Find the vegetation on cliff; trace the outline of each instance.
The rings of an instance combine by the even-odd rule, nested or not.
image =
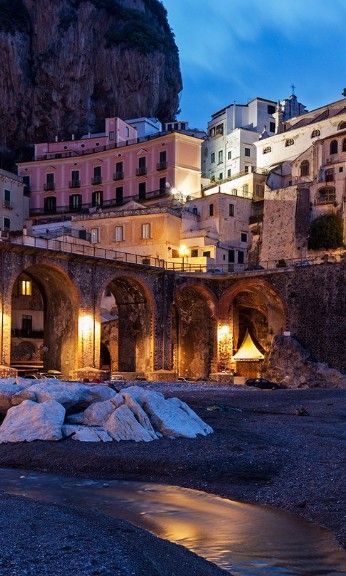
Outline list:
[[[313,250],[324,249],[331,249],[341,247],[343,244],[343,228],[342,219],[339,214],[330,214],[322,215],[312,222],[309,233],[309,248]]]

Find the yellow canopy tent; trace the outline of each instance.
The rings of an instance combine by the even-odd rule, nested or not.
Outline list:
[[[245,335],[244,339],[240,347],[234,356],[233,355],[233,360],[237,362],[242,361],[259,361],[264,359],[264,355],[259,351],[252,339],[248,331],[247,331]]]

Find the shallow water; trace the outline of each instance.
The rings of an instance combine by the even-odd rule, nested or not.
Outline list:
[[[70,479],[47,474],[0,469],[0,489],[10,494],[22,495],[35,500],[80,507],[98,511],[110,516],[123,519],[149,531],[164,539],[180,544],[238,576],[323,576],[346,575],[346,554],[338,548],[334,538],[329,532],[290,514],[258,506],[240,503],[198,491],[167,485],[121,481],[101,481]]]

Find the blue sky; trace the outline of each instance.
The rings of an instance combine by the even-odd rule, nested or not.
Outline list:
[[[291,84],[295,85],[298,99],[311,109],[342,97],[341,92],[346,86],[346,0],[162,0],[168,12],[169,22],[175,34],[180,56],[184,87],[181,99],[181,118],[189,121],[191,126],[204,128],[212,113],[233,101],[243,103],[256,96],[279,100],[291,94]]]

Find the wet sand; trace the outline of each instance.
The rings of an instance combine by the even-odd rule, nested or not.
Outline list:
[[[178,392],[167,389],[167,395],[176,395],[185,400],[214,428],[214,434],[206,438],[169,440],[165,439],[147,444],[128,442],[105,444],[82,443],[69,440],[58,442],[37,442],[29,444],[0,445],[0,466],[36,470],[82,477],[145,480],[197,488],[234,499],[286,509],[329,528],[344,546],[346,538],[344,493],[345,416],[346,392],[338,390],[290,390],[264,391],[242,388],[214,388],[188,389],[184,386]],[[74,574],[92,575],[123,574],[164,575],[217,574],[222,572],[180,548],[164,542],[124,523],[48,505],[29,502],[7,496],[1,499],[1,520],[4,532],[20,519],[20,514],[34,507],[41,507],[54,533],[54,522],[59,525],[59,514],[66,515],[66,523],[87,533],[94,526],[92,542],[105,541],[110,563],[127,555],[133,564],[129,571],[122,560],[118,568],[89,569],[86,564],[96,556],[90,545],[84,548],[85,559],[76,553]],[[108,551],[117,550],[101,530],[110,525],[117,525],[117,540],[123,546],[115,559]],[[7,576],[18,574],[46,574],[43,564],[38,564],[33,572],[4,567],[0,568],[13,571],[0,572]],[[151,557],[148,566],[141,565],[144,540],[146,558]],[[78,535],[70,535],[71,546],[78,548]],[[38,542],[34,527],[30,534],[35,547]],[[56,565],[48,572],[60,575]],[[21,544],[30,546],[29,536]],[[308,415],[299,416],[302,407]],[[12,511],[11,517],[6,512],[6,506]],[[90,528],[82,528],[84,523],[90,523]],[[77,554],[82,564],[78,567]],[[66,560],[61,557],[61,566]]]

